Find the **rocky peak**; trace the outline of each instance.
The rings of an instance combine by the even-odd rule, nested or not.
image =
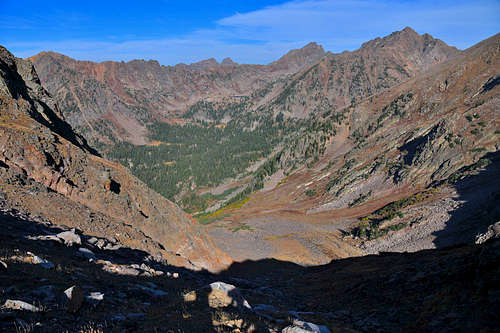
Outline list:
[[[314,42],[312,42],[299,49],[295,49],[290,51],[286,54],[276,61],[269,65],[281,68],[297,67],[306,65],[311,64],[316,62],[323,57],[326,53],[321,45]]]
[[[208,58],[210,59],[203,60],[189,65],[189,68],[195,70],[202,70],[219,66],[219,64],[216,59],[212,58]]]
[[[230,57],[227,57],[223,59],[221,63],[223,65],[238,65],[237,63],[233,61]]]

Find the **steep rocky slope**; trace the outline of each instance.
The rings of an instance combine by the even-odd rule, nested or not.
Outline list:
[[[4,48],[0,48],[0,198],[7,206],[46,218],[56,224],[77,227],[91,234],[117,239],[124,244],[142,249],[147,249],[175,263],[214,269],[220,268],[229,262],[227,256],[218,249],[200,228],[196,222],[175,205],[148,188],[125,169],[98,156],[87,146],[84,139],[74,133],[69,125],[61,119],[57,105],[50,95],[41,87],[37,74],[30,63],[15,57]]]
[[[408,27],[383,38],[377,38],[363,44],[358,50],[337,54],[329,53],[317,63],[297,73],[275,93],[269,106],[276,112],[283,112],[286,116],[297,117],[305,117],[327,111],[338,110],[368,96],[376,94],[407,80],[415,75],[424,71],[436,64],[450,59],[460,52],[455,48],[448,46],[442,41],[427,34],[420,35]]]
[[[28,216],[10,207],[8,198],[0,200],[0,303],[0,330],[13,331],[62,332],[70,331],[97,332],[152,332],[163,331],[200,332],[289,332],[293,327],[296,331],[307,322],[326,327],[331,331],[360,332],[397,332],[403,330],[409,332],[475,331],[494,332],[498,324],[499,292],[498,288],[500,251],[498,240],[483,240],[500,236],[498,224],[482,237],[479,245],[468,245],[413,253],[391,253],[338,260],[322,266],[304,267],[288,262],[273,260],[248,261],[235,264],[217,275],[171,266],[155,254],[155,247],[149,247],[142,251],[128,248],[121,237],[105,238],[53,224],[41,217]],[[53,196],[45,200],[58,217],[55,222],[66,219],[58,198]],[[88,208],[73,204],[70,209],[87,214]],[[37,187],[23,188],[32,197]],[[498,168],[485,176],[491,179],[498,174]],[[112,231],[124,231],[122,226],[115,224]],[[143,239],[140,234],[129,234],[139,240]],[[249,307],[240,305],[245,299]],[[252,242],[254,249],[259,243]]]
[[[441,332],[470,331],[495,332],[498,326],[500,242],[497,238],[480,245],[459,246],[440,250],[429,250],[411,254],[398,253],[343,259],[322,266],[304,267],[291,263],[274,260],[250,261],[235,264],[217,275],[175,267],[154,259],[149,253],[131,249],[108,239],[91,237],[77,230],[61,229],[40,218],[33,219],[7,209],[0,204],[0,307],[0,330],[7,332],[247,332],[315,332],[299,330],[307,326],[321,328],[320,332]]]
[[[327,262],[331,258],[354,255],[353,246],[369,253],[380,251],[411,251],[474,241],[475,237],[500,219],[498,183],[498,157],[499,115],[500,35],[496,35],[464,51],[448,61],[434,66],[404,83],[341,109],[330,108],[321,115],[303,136],[275,154],[271,170],[262,191],[251,196],[249,201],[239,209],[225,212],[226,217],[218,225],[227,226],[227,234],[215,229],[212,233],[225,249],[232,249],[237,256],[244,256],[257,237],[261,251],[251,255],[256,259],[268,256],[301,262]],[[243,229],[234,243],[230,232]],[[309,79],[300,77],[296,85],[305,85]]]

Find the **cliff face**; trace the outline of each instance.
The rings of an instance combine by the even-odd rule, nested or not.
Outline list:
[[[60,116],[56,102],[41,86],[35,70],[30,63],[14,57],[4,48],[0,48],[0,175],[1,189],[4,199],[12,206],[47,218],[55,223],[76,227],[99,236],[113,237],[130,246],[147,249],[176,263],[214,269],[220,268],[228,262],[228,257],[217,248],[198,226],[196,222],[175,205],[148,188],[121,166],[98,157]]]

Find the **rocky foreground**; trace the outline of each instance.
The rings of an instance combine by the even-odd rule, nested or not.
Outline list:
[[[79,230],[57,227],[44,219],[29,216],[4,208],[0,213],[0,304],[0,330],[7,332],[291,332],[417,332],[495,331],[500,323],[497,314],[500,303],[500,243],[498,237],[500,227],[496,226],[485,235],[486,242],[481,245],[466,245],[414,253],[385,253],[380,255],[338,260],[326,265],[307,268],[295,264],[273,260],[249,261],[235,264],[218,274],[175,267],[143,251],[131,249],[113,240],[86,235]]]

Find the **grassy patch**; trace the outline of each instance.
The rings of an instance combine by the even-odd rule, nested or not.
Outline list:
[[[246,225],[240,225],[242,226],[235,227],[232,231],[233,233],[237,232],[241,230],[253,231],[253,230],[250,226]]]
[[[457,171],[450,176],[447,180],[447,182],[451,184],[455,183],[463,177],[467,175],[468,173],[473,172],[476,170],[484,168],[490,164],[491,162],[492,161],[487,158],[483,157],[475,163],[471,165],[465,167]]]
[[[276,240],[290,237],[293,235],[291,234],[283,234],[285,235],[272,236],[268,236],[263,239],[267,240]]]
[[[316,193],[315,189],[308,189],[305,193],[308,197],[312,197],[312,196],[316,195]]]
[[[285,177],[278,182],[277,186],[284,184],[288,181],[289,177],[290,176],[287,176]]]
[[[213,212],[201,214],[196,215],[195,217],[200,224],[208,224],[224,218],[230,216],[228,211],[231,210],[240,208],[248,202],[251,198],[246,197],[231,203]]]

